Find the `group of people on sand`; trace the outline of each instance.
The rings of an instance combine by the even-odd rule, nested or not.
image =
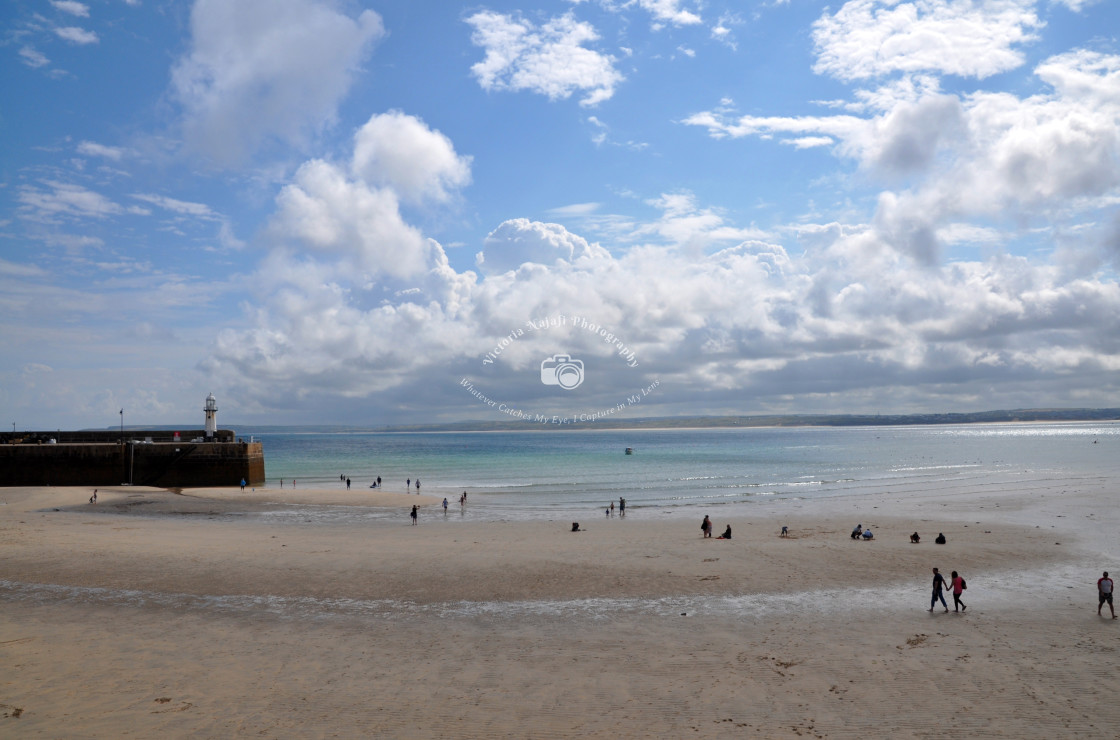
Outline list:
[[[854,540],[870,540],[874,538],[874,535],[869,526],[866,530],[860,522],[852,531],[850,537]]]
[[[411,524],[416,525],[417,523],[419,510],[418,505],[413,505],[410,512]],[[464,508],[467,500],[467,492],[464,490],[459,498],[459,505]],[[448,512],[449,503],[448,498],[444,497],[441,503],[445,516]]]
[[[708,515],[705,515],[701,525],[703,537],[708,538],[712,538],[713,524]],[[717,539],[731,540],[732,536],[731,527],[729,523],[724,532]]]

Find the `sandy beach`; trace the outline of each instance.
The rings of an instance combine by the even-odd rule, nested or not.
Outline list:
[[[567,521],[466,521],[455,503],[445,516],[437,496],[331,490],[286,491],[101,489],[95,506],[87,488],[0,488],[0,736],[93,737],[654,737],[1115,737],[1118,722],[1116,652],[1120,621],[1097,617],[1096,580],[1104,569],[1120,572],[1114,480],[1040,478],[972,489],[947,486],[711,509],[685,517],[632,508],[625,519],[589,513],[577,534]],[[965,575],[967,613],[928,611],[933,566]],[[300,506],[358,507],[379,516],[310,524],[290,514]],[[733,540],[702,539],[698,521],[711,513],[717,533],[731,523]],[[875,529],[875,541],[853,542],[848,533],[857,521]],[[411,526],[406,512],[420,503],[419,526]]]

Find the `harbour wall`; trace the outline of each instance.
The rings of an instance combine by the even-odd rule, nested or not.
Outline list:
[[[171,432],[150,432],[129,430],[123,443],[118,432],[115,441],[71,441],[66,435],[87,433],[24,433],[19,441],[0,439],[0,486],[105,486],[126,484],[171,488],[236,486],[244,479],[248,485],[263,485],[265,481],[264,447],[260,442],[238,440],[232,432],[222,429],[214,439],[222,441],[184,442],[181,438],[196,439],[202,434],[181,433],[179,441],[162,441],[172,436]]]

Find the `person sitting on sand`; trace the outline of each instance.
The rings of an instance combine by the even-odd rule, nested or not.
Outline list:
[[[946,539],[943,533],[939,533],[935,540],[935,544],[946,544]]]
[[[862,524],[858,524],[852,531],[851,535],[851,539],[857,539],[861,536],[863,531]]]
[[[910,537],[910,542],[915,544],[920,542],[920,537],[918,533],[914,532]]]
[[[874,535],[869,527],[862,532],[862,537],[864,541],[868,540],[873,539]]]
[[[728,524],[724,532],[718,539],[731,540],[731,526]]]

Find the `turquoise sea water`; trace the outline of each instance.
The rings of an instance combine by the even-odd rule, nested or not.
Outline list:
[[[470,501],[486,504],[490,509],[531,513],[601,510],[608,503],[626,497],[629,508],[652,507],[668,508],[748,503],[763,497],[807,498],[886,489],[904,480],[909,485],[979,484],[998,476],[1113,475],[1120,471],[1120,423],[1085,423],[976,425],[901,427],[627,430],[410,433],[262,433],[239,429],[263,441],[269,489],[297,480],[299,487],[344,487],[338,476],[349,475],[353,488],[366,488],[380,474],[384,490],[404,492],[406,479],[422,480],[422,492],[455,500],[465,490]]]

